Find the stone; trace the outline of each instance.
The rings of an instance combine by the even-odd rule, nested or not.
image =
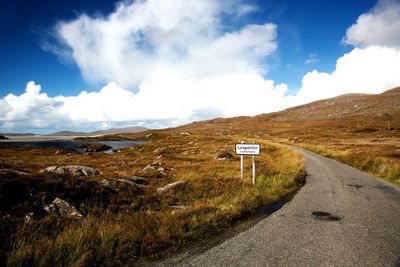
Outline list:
[[[85,152],[99,152],[106,151],[112,149],[112,147],[104,144],[91,144],[85,148]]]
[[[173,191],[182,190],[186,187],[187,183],[187,181],[178,181],[173,183],[172,183],[165,186],[157,189],[157,193],[162,194],[166,193],[170,191]]]
[[[49,214],[53,214],[60,215],[57,207],[54,203],[53,203],[43,206],[43,209]]]
[[[62,217],[78,219],[81,219],[83,216],[77,209],[66,201],[59,198],[55,198],[53,202],[57,207],[59,212]]]
[[[163,147],[160,147],[156,149],[152,152],[159,155],[163,152],[165,152],[163,151],[167,148]]]
[[[85,166],[75,165],[72,165],[68,166],[51,166],[44,169],[39,172],[42,173],[47,173],[64,174],[68,174],[76,176],[87,176],[98,175],[102,173],[99,169],[89,167]]]
[[[222,152],[220,153],[216,156],[217,161],[218,160],[230,161],[233,157],[233,155],[229,152]]]
[[[54,153],[56,154],[54,155],[71,155],[77,153],[77,151],[71,148],[66,148],[68,149],[58,150]]]
[[[136,186],[136,184],[132,181],[125,179],[120,178],[120,179],[117,180],[121,183],[127,184],[132,186]]]
[[[166,170],[166,168],[159,162],[155,162],[157,163],[152,163],[148,165],[140,171],[137,173],[141,176],[147,177],[160,178],[167,175]]]
[[[133,176],[131,179],[134,183],[144,185],[148,184],[148,182],[146,178],[141,177],[137,176]]]
[[[101,186],[102,186],[106,188],[111,189],[113,191],[118,192],[119,190],[115,185],[115,183],[113,184],[110,183],[112,182],[106,179],[104,179],[100,181]]]
[[[0,174],[4,175],[7,174],[23,175],[26,176],[24,175],[29,175],[30,173],[25,171],[19,170],[17,170],[6,168],[2,169],[0,169]]]
[[[27,225],[28,224],[33,222],[33,218],[34,214],[33,212],[30,212],[25,216],[24,221]]]

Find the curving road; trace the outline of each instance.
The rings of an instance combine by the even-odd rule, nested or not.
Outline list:
[[[340,163],[301,149],[294,149],[304,154],[306,160],[308,176],[306,184],[296,195],[293,200],[271,216],[261,221],[251,228],[200,255],[177,259],[160,265],[187,266],[338,266],[400,266],[400,191],[397,187]]]

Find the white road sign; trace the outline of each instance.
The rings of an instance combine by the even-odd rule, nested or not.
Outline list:
[[[260,145],[258,144],[236,144],[236,154],[241,155],[259,155],[260,153]]]

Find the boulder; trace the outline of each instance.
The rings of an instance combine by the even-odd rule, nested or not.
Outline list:
[[[91,144],[85,148],[85,152],[99,152],[106,151],[112,149],[112,147],[104,144]]]
[[[26,171],[21,170],[17,170],[6,168],[2,169],[0,169],[0,174],[4,175],[7,174],[24,175],[29,175],[30,173]]]
[[[118,182],[132,186],[137,186],[137,184],[136,184],[132,181],[125,179],[120,178],[119,180],[118,178]]]
[[[85,166],[75,165],[72,165],[68,166],[51,166],[44,169],[39,172],[42,173],[47,173],[64,174],[68,174],[76,176],[87,176],[98,175],[102,173],[99,169],[89,167]]]
[[[70,218],[79,219],[83,217],[83,216],[75,207],[71,205],[66,201],[59,198],[55,198],[53,202],[58,209],[59,214],[63,217]]]
[[[223,152],[219,153],[216,157],[217,160],[230,161],[233,157],[233,155],[229,152]]]
[[[104,179],[100,181],[100,183],[103,187],[108,188],[112,190],[117,192],[126,189],[134,189],[134,191],[136,191],[140,192],[142,188],[147,187],[147,185],[139,184],[131,180],[120,178],[115,180],[110,180]]]
[[[166,193],[170,191],[173,191],[182,190],[186,187],[187,183],[187,181],[178,181],[173,183],[172,183],[165,186],[157,189],[157,193],[162,194]]]
[[[34,214],[33,212],[29,212],[24,218],[24,222],[27,224],[28,224],[32,223],[34,218]]]
[[[9,138],[3,135],[0,135],[0,140],[5,140],[9,139]]]
[[[147,179],[143,177],[135,176],[134,175],[131,179],[131,181],[132,181],[137,184],[143,185],[147,185],[148,183]]]
[[[76,154],[77,152],[77,151],[71,148],[65,148],[67,149],[57,150],[55,153],[55,155],[69,155]]]
[[[159,178],[163,177],[167,175],[166,170],[167,169],[163,166],[162,166],[161,162],[155,162],[157,163],[152,163],[148,165],[140,171],[137,173],[141,176],[148,177]]]
[[[43,208],[48,214],[53,214],[60,215],[60,214],[57,207],[54,203],[50,203],[52,204],[44,205]]]

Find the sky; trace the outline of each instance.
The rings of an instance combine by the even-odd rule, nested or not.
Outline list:
[[[249,116],[281,110],[285,108],[347,93],[379,93],[400,85],[400,0],[326,1],[306,0],[302,1],[288,0],[124,0],[120,1],[102,0],[85,1],[37,0],[1,0],[0,8],[0,132],[24,132],[47,133],[64,130],[86,131],[135,125],[158,128],[175,126],[195,121],[218,117]]]

